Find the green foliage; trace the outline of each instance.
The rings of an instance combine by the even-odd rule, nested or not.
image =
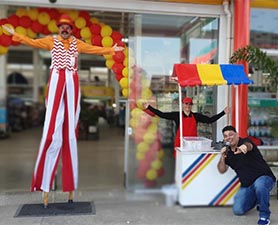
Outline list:
[[[274,60],[270,57],[266,55],[266,53],[262,51],[258,48],[253,46],[247,45],[246,47],[240,48],[234,52],[230,59],[230,63],[239,63],[243,61],[244,61],[250,64],[255,70],[259,70],[263,72],[264,73],[268,74],[267,79],[270,89],[277,91],[278,83],[278,62]]]

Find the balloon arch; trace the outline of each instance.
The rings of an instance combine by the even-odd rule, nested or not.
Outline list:
[[[143,112],[142,102],[153,100],[153,94],[149,87],[149,83],[146,78],[143,70],[135,66],[134,59],[131,52],[122,40],[122,34],[117,31],[113,31],[110,26],[100,22],[94,17],[91,18],[87,11],[70,10],[43,8],[18,8],[15,13],[5,18],[0,19],[0,55],[7,54],[9,46],[18,46],[20,43],[13,41],[11,35],[2,29],[1,25],[12,26],[17,33],[27,36],[31,38],[36,38],[38,34],[49,35],[53,33],[58,33],[58,29],[56,22],[59,18],[61,14],[66,13],[71,17],[74,22],[73,34],[78,38],[82,38],[86,43],[98,46],[111,47],[115,44],[125,47],[125,51],[115,53],[115,55],[104,55],[106,67],[112,70],[115,74],[115,76],[121,87],[122,96],[129,98],[131,114],[130,121],[130,125],[134,130],[133,139],[136,146],[136,158],[138,162],[136,174],[137,178],[141,179],[147,187],[156,185],[156,179],[164,175],[164,170],[162,160],[165,151],[161,148],[161,135],[158,129],[159,118]]]

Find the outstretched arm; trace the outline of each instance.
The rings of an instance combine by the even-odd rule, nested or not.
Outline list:
[[[77,38],[78,51],[81,53],[94,54],[101,55],[108,54],[112,55],[116,53],[114,52],[123,51],[124,49],[124,47],[119,46],[118,47],[116,43],[113,47],[103,47],[91,45],[84,42],[78,39]]]

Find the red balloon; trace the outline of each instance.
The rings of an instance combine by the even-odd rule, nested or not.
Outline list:
[[[51,19],[52,19],[56,20],[60,18],[60,14],[57,9],[52,8],[50,9],[49,9],[48,13]]]
[[[98,24],[92,24],[90,27],[90,29],[91,33],[95,35],[99,35],[101,30],[101,26]]]
[[[43,26],[37,21],[33,21],[32,25],[31,26],[31,30],[35,32],[35,33],[39,33],[43,30]]]
[[[50,32],[47,25],[45,26],[43,26],[41,33],[45,35],[49,35],[50,33]]]
[[[76,38],[81,39],[81,35],[80,32],[82,30],[75,27],[73,29],[73,34]]]
[[[12,36],[7,36],[9,35],[2,34],[0,37],[0,45],[3,45],[1,46],[7,47],[11,45],[12,41]]]
[[[116,78],[119,82],[123,77],[123,75],[121,74],[116,74]],[[113,66],[112,65],[112,67],[113,67]]]
[[[21,16],[23,17],[20,17],[19,21],[19,25],[25,28],[27,28],[31,26],[32,24],[32,19],[31,21],[30,17],[26,16]]]
[[[158,177],[162,177],[165,173],[165,170],[162,166],[161,168],[157,170],[157,173]]]
[[[22,43],[15,41],[12,40],[12,41],[11,45],[16,46],[20,45]]]
[[[86,21],[86,22],[90,21],[90,14],[86,11],[80,11],[79,13],[79,17],[83,17]]]
[[[99,35],[93,35],[93,38],[92,36],[91,41],[92,45],[98,46],[102,46],[101,40],[102,42],[102,37]]]
[[[19,22],[19,19],[17,15],[14,14],[8,17],[8,23],[14,26],[15,27],[17,27]]]
[[[117,52],[113,55],[113,60],[117,63],[122,63],[125,58],[125,56],[123,52],[121,51]]]
[[[122,38],[122,34],[121,33],[117,31],[113,31],[111,35],[112,39],[115,41],[121,40]]]
[[[112,67],[112,71],[116,74],[121,74],[122,76],[122,70],[124,69],[124,65],[121,63],[114,63]]]
[[[119,40],[117,41],[116,41],[113,43],[118,45],[116,46],[126,47],[126,44],[123,42]]]
[[[3,25],[9,23],[8,19],[4,18],[2,19],[0,19],[0,25]]]

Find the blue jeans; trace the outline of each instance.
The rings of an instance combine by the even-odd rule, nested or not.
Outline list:
[[[269,176],[261,176],[256,179],[254,183],[248,187],[241,187],[236,194],[234,198],[233,209],[234,214],[237,215],[242,215],[252,209],[257,205],[259,206],[259,217],[263,217],[268,219],[270,216],[271,212],[269,208],[270,206],[269,202],[270,200],[270,192],[273,187],[275,183],[271,177]]]

